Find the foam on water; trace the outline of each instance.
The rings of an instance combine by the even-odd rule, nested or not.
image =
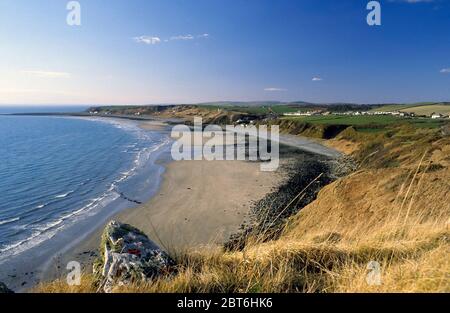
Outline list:
[[[102,140],[109,140],[110,144],[105,144],[101,150],[96,141],[87,140],[81,147],[89,152],[75,157],[71,155],[67,158],[65,166],[71,169],[70,175],[64,172],[56,174],[59,165],[47,164],[52,162],[44,148],[42,158],[36,159],[43,164],[33,164],[25,166],[22,175],[36,175],[33,168],[42,168],[54,178],[54,184],[48,184],[54,192],[44,197],[40,193],[39,185],[28,187],[29,193],[17,195],[13,193],[9,194],[11,199],[10,203],[0,203],[0,235],[9,240],[0,241],[0,264],[12,256],[17,255],[52,238],[61,231],[68,227],[97,214],[111,202],[118,199],[121,194],[120,189],[127,187],[127,181],[146,165],[151,155],[169,144],[171,139],[160,134],[143,130],[134,122],[99,118],[86,120],[78,118],[41,118],[35,117],[33,122],[51,123],[57,121],[55,128],[65,129],[61,123],[75,121],[78,127],[82,124],[87,131],[85,136],[95,138],[101,135]],[[69,134],[60,133],[65,139],[56,138],[55,142],[65,142],[62,150],[71,148],[69,140],[76,140]],[[77,166],[82,166],[85,162],[92,162],[100,168],[93,166],[91,170],[84,170],[86,176],[78,175]],[[108,124],[109,126],[95,127],[91,131],[88,123],[99,124]],[[64,191],[58,181],[64,182],[73,187]],[[0,153],[10,153],[12,158],[16,156],[15,152],[5,150]],[[15,217],[3,216],[13,213],[10,211],[18,211]],[[115,162],[105,162],[103,158],[114,158]],[[39,131],[43,133],[45,139],[46,131],[39,125]],[[111,132],[110,126],[114,127],[119,132]],[[33,177],[23,177],[24,182]],[[52,132],[48,137],[56,135]],[[80,163],[78,158],[83,159]],[[8,172],[8,168],[3,171]]]
[[[0,225],[2,225],[10,223],[17,221],[21,220],[20,219],[20,217],[15,217],[17,218],[13,218],[5,220],[0,220]]]

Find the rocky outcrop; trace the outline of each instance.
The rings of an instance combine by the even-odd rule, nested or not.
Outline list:
[[[102,257],[94,266],[94,273],[101,279],[101,288],[107,293],[111,292],[114,286],[121,286],[135,283],[146,282],[159,276],[169,273],[173,270],[174,263],[172,259],[153,242],[141,231],[129,225],[113,221],[106,226],[103,233],[101,246]]]
[[[441,132],[444,137],[445,136],[450,136],[450,124],[448,124],[443,126],[442,125]]]
[[[8,294],[15,293],[7,287],[4,283],[0,282],[0,294]]]

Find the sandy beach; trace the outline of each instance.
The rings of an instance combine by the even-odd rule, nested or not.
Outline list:
[[[254,216],[254,206],[286,182],[292,175],[282,164],[290,164],[293,158],[299,161],[320,158],[336,151],[302,138],[290,140],[287,144],[282,142],[280,154],[280,166],[276,172],[262,172],[260,162],[240,161],[173,161],[168,151],[154,161],[165,167],[160,184],[152,195],[151,199],[141,204],[133,203],[123,203],[123,207],[109,218],[88,232],[80,234],[83,239],[75,245],[54,256],[49,264],[42,269],[41,281],[49,281],[67,276],[66,264],[73,261],[79,262],[84,272],[91,273],[93,263],[99,256],[101,237],[104,228],[109,221],[114,220],[134,226],[146,233],[151,240],[170,253],[178,253],[207,246],[221,245],[229,240],[231,235],[237,234],[244,223]],[[140,127],[148,131],[169,132],[171,127],[163,121],[139,121]],[[222,144],[215,139],[203,138],[203,144]],[[193,150],[198,149],[189,136],[183,137],[184,143],[194,144]],[[313,150],[313,154],[300,151],[305,150],[305,146]],[[161,177],[154,177],[155,182]]]
[[[141,229],[159,244],[168,250],[189,248],[201,245],[222,243],[228,239],[230,235],[237,231],[249,212],[252,203],[262,198],[276,186],[281,180],[281,176],[276,173],[260,172],[259,164],[239,161],[182,161],[169,164],[166,172],[160,192],[149,202],[136,209],[127,210],[117,215],[117,220],[133,225]]]
[[[231,234],[235,233],[246,219],[253,203],[261,199],[283,181],[283,175],[279,172],[261,172],[258,163],[239,161],[181,161],[169,163],[159,193],[148,202],[135,208],[127,209],[116,215],[113,219],[121,222],[130,224],[142,230],[155,242],[168,251],[179,251],[212,244],[220,244],[227,240]],[[103,227],[101,227],[71,251],[58,257],[57,263],[62,266],[51,266],[44,275],[45,280],[58,278],[67,274],[64,264],[73,261],[78,261],[86,271],[90,272],[92,264],[98,253]]]
[[[141,230],[152,240],[171,254],[206,246],[224,244],[232,235],[237,233],[244,222],[249,219],[249,214],[254,204],[276,189],[290,176],[281,165],[276,172],[261,172],[261,163],[245,161],[173,161],[168,157],[162,160],[166,169],[159,189],[149,201],[137,206],[130,203],[130,208],[121,211],[110,219],[129,224]],[[101,236],[105,224],[103,224],[68,252],[56,257],[55,265],[49,267],[43,276],[46,281],[66,276],[65,264],[72,261],[80,262],[85,272],[92,272],[92,262],[99,256]],[[294,151],[297,159],[306,157],[306,152],[300,152],[307,144],[319,156],[337,152],[308,140],[299,138],[288,142],[280,152],[280,164],[289,162],[289,155]],[[168,132],[168,125],[160,121],[146,121],[139,124],[141,128],[151,131]],[[202,144],[210,144],[217,141],[204,139]],[[186,137],[185,142],[192,141]]]
[[[253,203],[263,198],[267,194],[275,189],[283,180],[283,174],[281,169],[275,172],[263,172],[260,168],[260,163],[241,161],[172,161],[167,164],[160,189],[150,201],[134,208],[124,210],[111,219],[130,224],[140,229],[159,245],[169,252],[180,251],[207,245],[223,244],[232,234],[237,232],[242,224],[247,218]],[[59,278],[66,274],[64,265],[71,261],[78,261],[87,272],[91,271],[92,263],[98,254],[102,231],[104,227],[100,227],[69,252],[59,256],[57,262],[60,266],[51,266],[44,275],[44,280]],[[157,122],[147,122],[140,125],[147,130],[164,130],[164,125]]]

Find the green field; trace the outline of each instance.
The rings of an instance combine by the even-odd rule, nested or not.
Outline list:
[[[290,117],[282,118],[288,120],[303,121],[306,123],[326,125],[344,125],[353,126],[361,131],[372,132],[378,131],[390,125],[406,123],[411,124],[417,127],[426,128],[434,128],[439,127],[445,122],[426,118],[419,118],[407,119],[391,116],[370,116],[366,115],[360,116],[345,116],[329,115],[327,116],[312,116]]]
[[[273,112],[279,114],[289,113],[292,112],[296,112],[300,110],[299,107],[295,107],[286,105],[260,106],[238,106],[216,105],[201,105],[201,107],[211,110],[215,110],[219,109],[227,111],[231,111],[236,112],[252,114],[267,114]],[[304,108],[304,110],[308,110],[308,108]]]
[[[286,117],[286,119],[298,120],[302,120],[309,123],[318,124],[348,125],[354,126],[363,125],[387,125],[400,122],[400,119],[392,116],[370,116],[366,115],[360,116],[345,116],[331,115],[325,116],[320,115],[316,116],[308,116],[290,117]]]

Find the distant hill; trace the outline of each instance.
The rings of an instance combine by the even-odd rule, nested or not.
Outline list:
[[[218,102],[212,102],[193,104],[194,105],[213,108],[218,108],[242,112],[257,113],[270,113],[268,112],[282,113],[313,110],[324,110],[334,112],[359,111],[368,111],[383,105],[375,104],[338,103],[316,103],[301,101],[286,102],[268,101],[235,102],[220,101]]]
[[[268,114],[272,113],[281,114],[300,111],[320,110],[335,113],[353,111],[378,111],[382,112],[391,111],[398,111],[411,112],[420,115],[429,115],[433,113],[440,113],[446,115],[450,115],[450,102],[442,102],[436,103],[430,102],[426,102],[411,104],[396,104],[396,103],[382,104],[333,103],[313,103],[302,101],[287,102],[269,101],[217,101],[215,102],[209,102],[189,104],[155,105],[129,106],[109,106],[93,107],[87,110],[89,111],[108,112],[120,114],[133,114],[137,112],[141,114],[149,114],[166,110],[177,107],[194,107],[203,108],[209,110],[216,110],[218,109],[226,111],[253,114]]]
[[[428,116],[434,113],[442,114],[447,116],[450,115],[450,103],[443,103],[441,104],[425,105],[407,108],[400,111],[415,113],[413,114],[420,115],[424,115]]]
[[[280,105],[284,104],[282,102],[274,101],[252,101],[248,102],[230,101],[219,101],[215,102],[212,102],[198,103],[194,105],[205,106],[211,106],[228,107],[226,106],[233,107],[250,107],[269,106],[273,106]]]
[[[434,113],[438,113],[446,115],[450,115],[450,102],[435,102],[437,103],[429,102],[421,102],[423,103],[409,104],[395,104],[385,105],[378,108],[373,109],[373,111],[387,112],[388,111],[400,111],[404,112],[413,113],[417,115],[424,115],[428,116]]]

